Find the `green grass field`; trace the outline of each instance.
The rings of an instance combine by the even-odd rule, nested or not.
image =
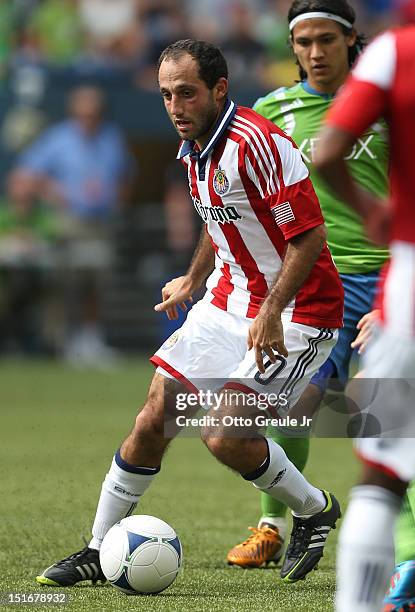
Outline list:
[[[117,371],[106,372],[69,370],[60,364],[0,361],[1,444],[0,449],[1,514],[0,531],[0,591],[38,592],[43,589],[33,580],[47,565],[83,547],[83,536],[88,539],[103,476],[108,468],[113,453],[133,423],[133,418],[145,395],[152,368],[144,360],[127,363]],[[220,611],[329,612],[333,609],[335,536],[330,537],[325,556],[318,570],[301,583],[286,585],[280,581],[278,570],[242,570],[226,566],[225,558],[228,548],[246,537],[248,525],[255,525],[258,518],[259,493],[248,484],[213,459],[198,439],[180,438],[172,445],[159,476],[141,504],[139,511],[157,516],[172,524],[180,536],[184,551],[183,570],[171,588],[157,596],[126,597],[108,585],[93,587],[88,583],[67,590],[70,602],[64,606],[0,606],[0,610],[51,610],[84,611],[175,610]],[[307,475],[316,484],[335,491],[344,507],[349,489],[356,479],[357,467],[348,440],[314,440]]]

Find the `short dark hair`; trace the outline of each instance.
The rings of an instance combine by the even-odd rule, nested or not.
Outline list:
[[[165,60],[171,59],[176,60],[186,54],[190,55],[197,63],[199,67],[199,78],[204,81],[209,89],[213,88],[221,77],[228,78],[228,69],[226,61],[220,49],[216,46],[208,42],[199,40],[186,39],[180,40],[168,46],[161,54],[158,61],[158,68],[160,68],[161,63]]]
[[[288,15],[288,21],[289,23],[297,16],[310,12],[327,12],[338,16],[348,21],[354,26],[356,15],[354,10],[350,4],[345,0],[294,0],[290,8]],[[366,37],[362,34],[357,34],[356,42],[349,50],[349,67],[352,67],[358,57],[366,45]],[[306,79],[307,74],[297,61],[299,66],[300,78],[302,80]],[[349,35],[353,29],[339,24],[345,35]],[[291,41],[293,36],[291,32]]]

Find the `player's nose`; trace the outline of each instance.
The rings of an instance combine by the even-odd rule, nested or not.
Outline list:
[[[323,52],[322,46],[318,43],[312,43],[311,48],[310,55],[311,59],[315,60],[323,57],[324,53]]]
[[[170,111],[172,115],[176,118],[180,117],[181,114],[182,116],[183,110],[182,105],[178,97],[176,96],[172,96],[170,103]]]

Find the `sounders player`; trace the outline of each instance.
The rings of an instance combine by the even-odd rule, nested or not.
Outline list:
[[[347,380],[349,364],[352,352],[351,343],[357,335],[356,325],[362,316],[372,308],[380,269],[388,258],[387,250],[377,248],[367,240],[361,219],[353,210],[334,196],[313,167],[313,161],[319,129],[336,92],[344,82],[363,44],[362,38],[357,35],[354,27],[355,13],[345,0],[294,0],[288,15],[291,34],[291,43],[299,65],[301,81],[292,87],[279,89],[258,100],[254,107],[256,111],[273,121],[295,140],[307,165],[324,214],[328,233],[328,243],[345,289],[344,329],[340,330],[339,340],[329,359],[322,367],[305,393],[304,400],[316,410],[324,394],[329,378],[337,378],[343,386]],[[230,549],[227,562],[244,567],[258,567],[281,556],[286,527],[285,516],[287,508],[263,492],[261,496],[262,514],[257,528],[251,528],[253,534],[244,542]],[[352,149],[347,157],[350,170],[358,183],[380,197],[387,193],[388,145],[385,127],[379,123],[371,127]],[[285,437],[280,433],[273,436],[300,470],[304,468],[309,453],[309,439],[305,437]]]

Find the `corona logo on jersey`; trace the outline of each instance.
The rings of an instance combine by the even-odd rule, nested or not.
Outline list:
[[[222,224],[229,223],[233,223],[243,218],[238,212],[235,206],[231,205],[227,206],[203,206],[198,198],[192,197],[193,203],[196,210],[203,220],[205,222],[214,221]]]
[[[225,170],[221,170],[220,165],[214,172],[213,184],[214,190],[217,195],[222,196],[229,192],[230,187],[230,183],[226,175]]]

